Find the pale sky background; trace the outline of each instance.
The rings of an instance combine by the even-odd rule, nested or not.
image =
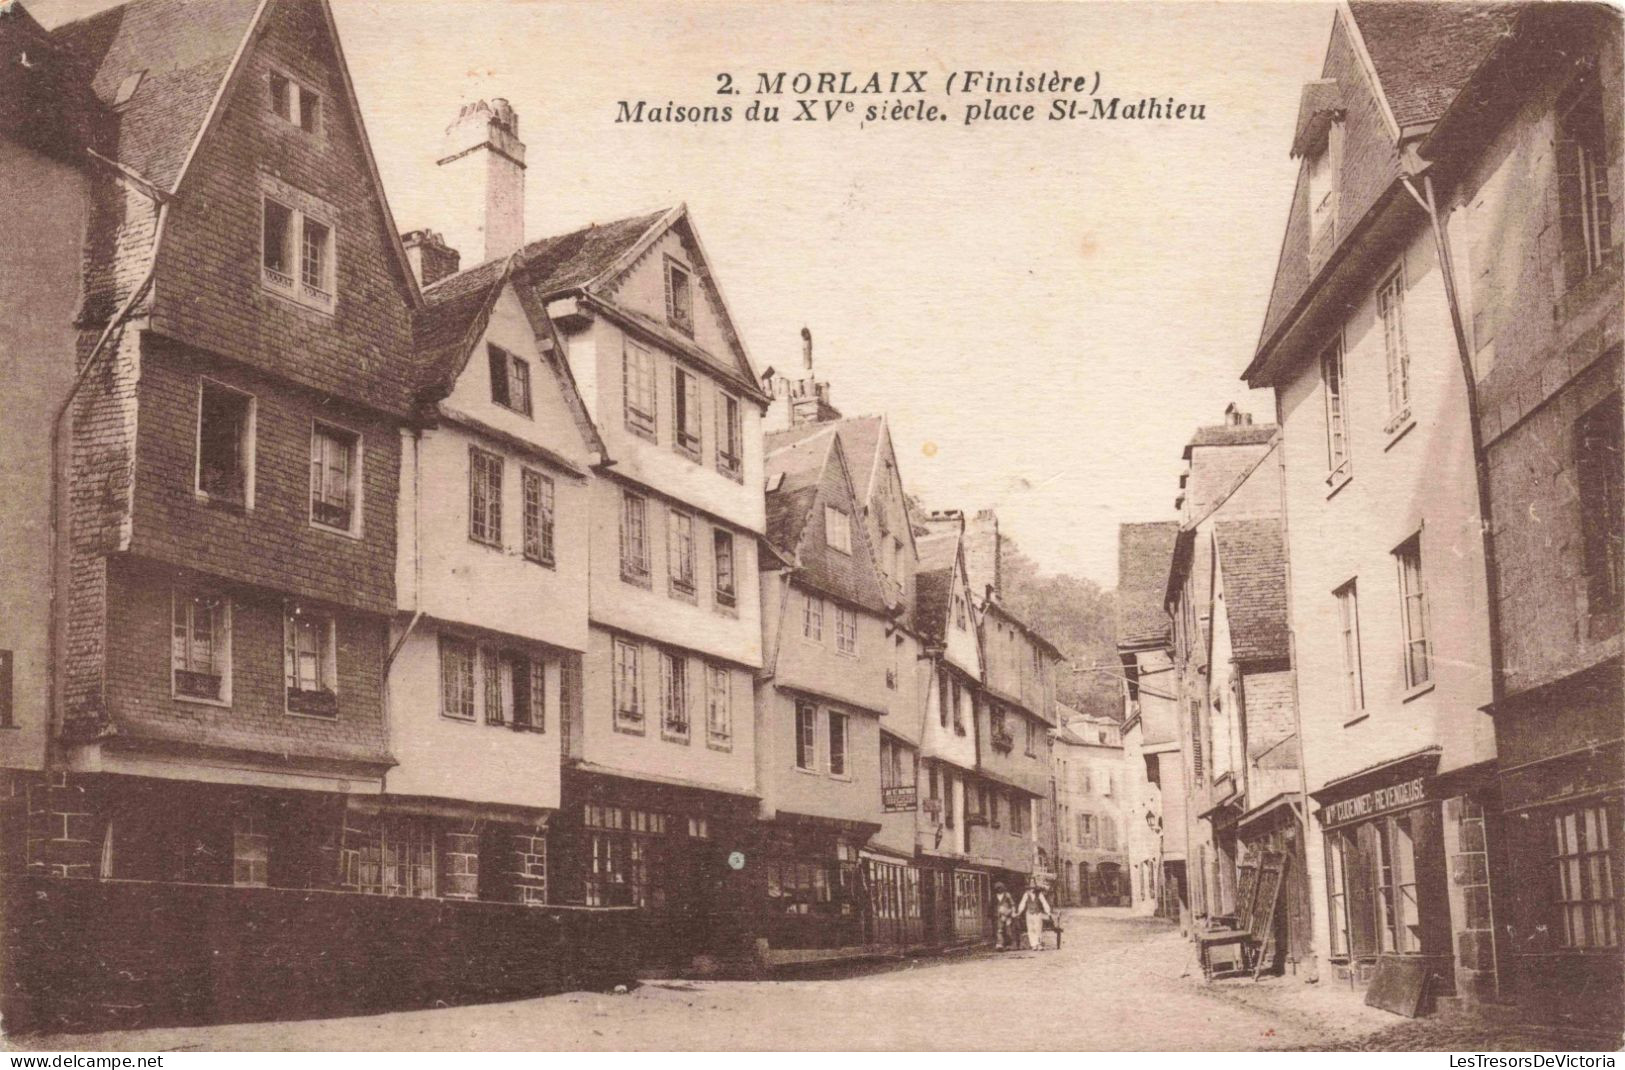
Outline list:
[[[844,414],[888,413],[905,482],[931,507],[998,508],[1002,528],[1047,570],[1074,572],[1114,587],[1118,523],[1172,518],[1181,447],[1197,425],[1216,423],[1231,399],[1267,422],[1274,402],[1238,380],[1257,339],[1297,168],[1287,155],[1301,84],[1318,76],[1334,8],[1324,2],[875,4],[599,3],[511,0],[333,0],[336,19],[396,221],[404,231],[442,221],[433,152],[463,101],[505,96],[517,111],[528,154],[526,218],[529,239],[687,201],[756,368],[799,369],[801,326],[813,329],[817,368]],[[954,69],[1101,71],[1101,94],[1207,104],[1205,122],[1031,123],[1004,126],[811,124],[615,125],[617,100],[747,106],[757,71],[929,69],[937,86]],[[99,0],[37,0],[27,5],[47,26],[110,5]],[[741,97],[715,96],[719,71],[732,72]]]

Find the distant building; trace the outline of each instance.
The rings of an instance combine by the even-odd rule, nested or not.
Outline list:
[[[1061,904],[1071,906],[1131,906],[1131,876],[1127,867],[1130,779],[1139,772],[1127,769],[1119,723],[1110,718],[1087,716],[1058,702],[1053,760],[1059,862],[1056,894]]]

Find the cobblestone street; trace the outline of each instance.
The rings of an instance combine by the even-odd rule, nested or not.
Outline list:
[[[1065,945],[1058,951],[946,956],[828,978],[754,982],[652,981],[625,995],[579,992],[519,1002],[341,1019],[25,1039],[25,1047],[46,1050],[613,1050],[617,1049],[1162,1050],[1341,1049],[1557,1050],[1575,1045],[1547,1035],[1432,1021],[1409,1022],[1367,1007],[1354,992],[1283,979],[1202,984],[1186,944],[1169,925],[1112,911],[1069,911]]]

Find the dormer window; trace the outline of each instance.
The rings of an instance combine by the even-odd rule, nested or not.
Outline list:
[[[310,134],[318,134],[321,128],[322,99],[319,93],[279,71],[272,70],[269,75],[269,90],[271,111],[278,117]]]
[[[532,416],[532,410],[529,365],[527,361],[494,345],[487,345],[492,401],[521,415]]]
[[[262,176],[262,284],[273,293],[319,311],[332,312],[336,295],[335,212],[323,203],[267,176]]]
[[[850,515],[833,507],[826,506],[824,511],[826,542],[830,548],[841,553],[850,555],[852,551]]]
[[[684,333],[692,336],[694,332],[692,280],[691,273],[687,267],[669,257],[665,262],[667,311],[669,323]]]
[[[1327,259],[1334,244],[1337,224],[1338,188],[1341,163],[1343,102],[1340,86],[1333,78],[1306,83],[1302,92],[1291,155],[1305,159],[1310,231],[1309,255],[1311,271],[1317,270]]]

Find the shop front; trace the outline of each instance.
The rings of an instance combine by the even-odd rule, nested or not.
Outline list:
[[[750,797],[567,767],[562,780],[562,805],[550,831],[550,851],[559,902],[598,907],[635,907],[648,913],[650,943],[643,954],[647,965],[688,972],[698,958],[749,957],[753,915],[749,883],[757,869],[756,799]]]
[[[1503,993],[1540,1021],[1569,1021],[1595,1028],[1620,1025],[1625,1002],[1621,981],[1625,968],[1619,936],[1625,924],[1621,896],[1625,875],[1620,841],[1625,764],[1619,721],[1620,670],[1617,660],[1559,684],[1523,695],[1497,712],[1497,734],[1503,751],[1499,782],[1505,843],[1505,909],[1498,920],[1506,937],[1503,952]]]
[[[1433,996],[1455,993],[1450,892],[1447,874],[1445,808],[1436,774],[1439,751],[1434,748],[1331,783],[1311,795],[1320,806],[1316,816],[1323,830],[1330,961],[1337,977],[1361,985],[1367,985],[1385,963],[1427,976]]]
[[[855,947],[867,943],[867,913],[870,898],[859,856],[860,847],[878,830],[880,825],[780,811],[775,819],[762,825],[750,884],[758,909],[756,932],[773,949],[827,949]]]
[[[911,862],[886,856],[865,853],[862,859],[863,879],[870,897],[866,942],[900,948],[920,946],[927,942],[924,889],[920,867]]]
[[[1312,937],[1309,891],[1301,814],[1301,795],[1294,792],[1276,795],[1241,815],[1235,827],[1243,873],[1249,867],[1256,869],[1267,852],[1275,852],[1286,859],[1278,902],[1270,923],[1272,927],[1271,960],[1265,967],[1266,971],[1296,974],[1300,964],[1307,961],[1312,951]]]

